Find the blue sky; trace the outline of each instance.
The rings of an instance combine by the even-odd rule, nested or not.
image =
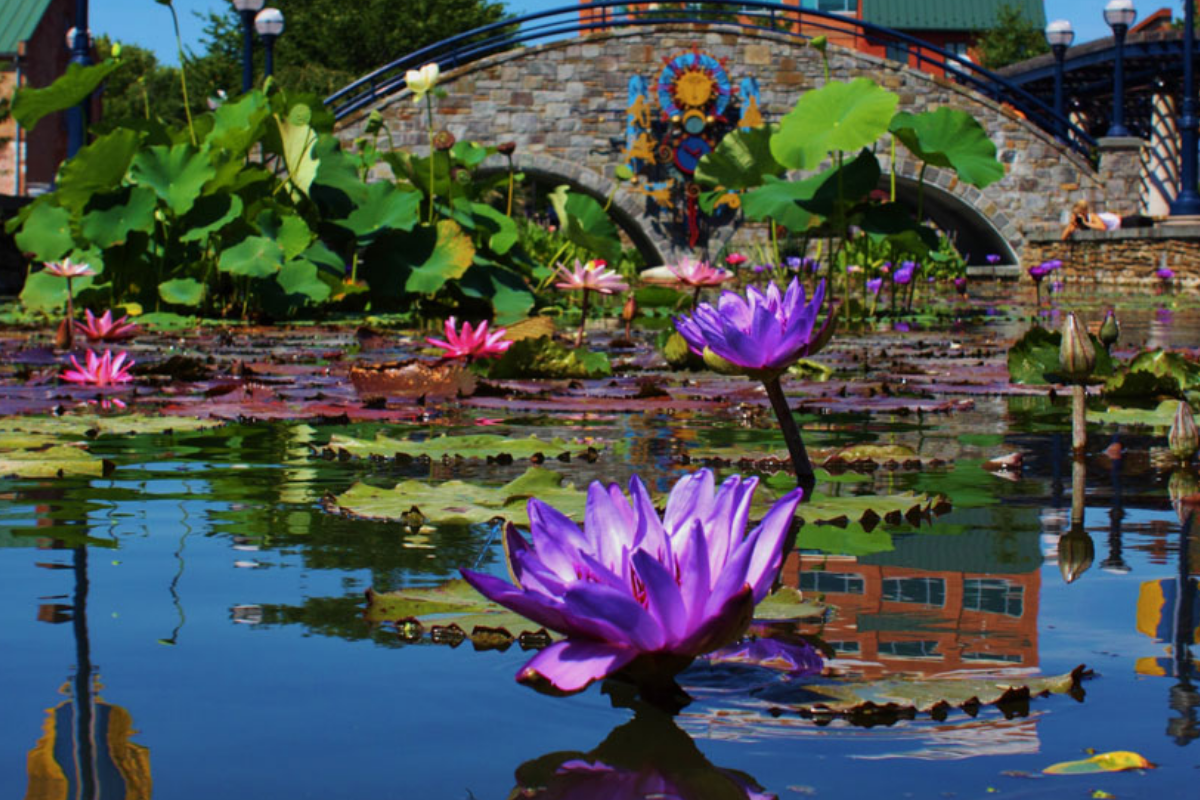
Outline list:
[[[177,63],[169,10],[150,0],[93,0],[90,7],[91,25],[94,32],[105,33],[119,41],[139,44],[155,51],[165,63]],[[1101,16],[1106,0],[1044,0],[1048,19],[1069,19],[1077,32],[1076,42],[1082,42],[1108,35],[1108,29]],[[198,50],[203,24],[194,12],[203,14],[228,6],[227,0],[174,0],[185,45]],[[526,13],[570,4],[570,0],[509,0],[508,7],[516,13]],[[1162,7],[1182,8],[1181,0],[1134,0],[1141,17]],[[286,14],[288,0],[267,0],[278,7]]]

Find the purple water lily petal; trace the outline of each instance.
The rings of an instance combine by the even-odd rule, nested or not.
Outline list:
[[[520,669],[517,680],[523,683],[535,682],[539,677],[561,692],[575,692],[627,665],[638,653],[634,650],[603,643],[575,640],[567,640],[554,643],[540,652]]]
[[[621,668],[640,655],[654,656],[638,662],[677,672],[693,658],[733,640],[747,628],[756,600],[764,596],[780,566],[783,541],[801,493],[797,490],[776,503],[749,537],[744,536],[757,479],[732,476],[717,489],[710,470],[701,470],[678,481],[667,500],[665,516],[661,520],[641,479],[631,478],[628,496],[612,485],[593,484],[589,486],[583,531],[558,511],[537,500],[529,502],[532,543],[510,526],[504,536],[516,587],[497,577],[461,570],[468,582],[488,598],[569,639],[535,658],[518,676],[525,682],[547,681],[560,691],[575,691]],[[754,313],[766,313],[760,304]]]

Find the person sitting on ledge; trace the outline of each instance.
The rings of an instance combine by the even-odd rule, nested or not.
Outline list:
[[[1154,224],[1153,218],[1138,214],[1122,216],[1109,212],[1093,212],[1087,199],[1081,199],[1074,204],[1071,211],[1071,216],[1062,234],[1062,240],[1066,240],[1078,229],[1088,229],[1102,231],[1110,231],[1129,228],[1149,227]]]

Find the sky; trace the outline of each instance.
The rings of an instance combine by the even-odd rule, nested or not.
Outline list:
[[[169,9],[149,0],[92,0],[90,7],[90,22],[93,32],[106,34],[118,41],[137,44],[153,50],[164,63],[178,63]],[[1076,30],[1076,44],[1109,35],[1109,30],[1103,21],[1102,10],[1107,0],[1045,0],[1047,20],[1068,19]],[[199,51],[204,21],[199,16],[228,6],[228,0],[174,0],[185,47]],[[507,7],[515,13],[526,13],[570,5],[572,0],[507,0]],[[1162,7],[1174,8],[1181,16],[1182,0],[1135,0],[1140,18]],[[268,0],[268,4],[278,6],[286,16],[288,0]]]

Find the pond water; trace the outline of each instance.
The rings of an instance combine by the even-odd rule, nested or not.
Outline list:
[[[828,608],[787,628],[829,648],[826,678],[795,680],[760,666],[696,663],[679,680],[694,700],[674,720],[598,685],[572,698],[551,698],[517,684],[512,677],[531,654],[518,642],[491,648],[465,640],[454,646],[367,621],[365,593],[439,586],[467,565],[504,575],[503,553],[493,525],[410,526],[340,514],[331,499],[359,481],[387,488],[407,478],[501,484],[520,475],[529,463],[371,461],[321,453],[330,436],[422,436],[452,432],[592,438],[600,458],[544,463],[577,485],[641,474],[660,492],[710,453],[761,456],[778,448],[761,395],[702,375],[659,375],[672,398],[638,407],[628,378],[559,387],[563,395],[600,398],[556,408],[539,400],[430,405],[417,422],[244,421],[206,429],[86,436],[91,454],[114,462],[103,476],[0,480],[0,787],[6,797],[428,797],[1092,797],[1194,797],[1197,779],[1200,693],[1191,649],[1196,633],[1200,535],[1181,522],[1149,450],[1164,444],[1163,429],[1092,426],[1089,457],[1072,461],[1066,406],[1040,390],[998,389],[1005,348],[1029,321],[981,313],[971,321],[839,337],[826,360],[839,371],[831,384],[792,383],[810,449],[867,442],[909,446],[916,463],[829,475],[819,489],[830,495],[946,493],[953,510],[912,524],[821,526],[786,562],[782,580]],[[852,685],[865,698],[886,679],[901,680],[913,696],[937,698],[937,678],[987,676],[976,688],[1066,675],[1082,664],[1089,671],[1076,692],[949,706],[943,714],[860,712],[847,719],[799,712],[823,686]],[[1191,345],[1198,327],[1195,313],[1179,308],[1169,317],[1146,304],[1123,312],[1125,344]],[[1049,765],[1125,749],[1138,752],[1157,767],[1109,774],[1044,775]],[[45,363],[36,343],[14,338],[6,344],[7,363]],[[1004,477],[981,469],[982,461],[1016,451],[1025,455],[1022,469]],[[296,375],[278,346],[256,356],[256,369]],[[1094,547],[1090,565],[1067,583],[1059,554],[1082,553]],[[319,376],[327,397],[337,396],[339,363]],[[945,408],[884,406],[880,394]],[[319,347],[346,347],[348,335],[325,332]],[[393,359],[404,343],[357,357]],[[553,777],[562,762],[592,766]],[[803,393],[830,393],[807,406]],[[217,359],[236,360],[236,342]]]

